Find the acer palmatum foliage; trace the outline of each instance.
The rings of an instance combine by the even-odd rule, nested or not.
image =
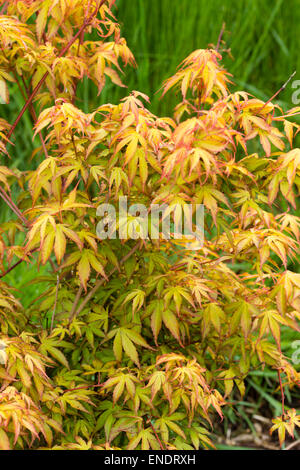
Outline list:
[[[280,328],[282,324],[299,333],[300,295],[300,275],[290,270],[298,252],[300,219],[293,214],[300,189],[300,149],[293,148],[293,139],[300,127],[291,120],[300,108],[295,108],[284,114],[279,107],[242,92],[230,93],[231,76],[222,68],[220,53],[212,49],[194,51],[163,86],[163,94],[175,88],[180,100],[173,117],[158,118],[147,109],[149,98],[136,90],[116,105],[106,104],[85,115],[76,99],[78,81],[85,77],[95,82],[100,93],[108,79],[123,87],[120,77],[121,65],[136,65],[111,9],[115,1],[67,0],[0,1],[1,5],[0,30],[0,74],[6,97],[10,82],[16,82],[24,97],[24,107],[13,124],[0,119],[1,156],[15,152],[9,144],[25,110],[29,110],[33,120],[32,135],[41,142],[36,170],[23,172],[0,166],[1,196],[11,209],[12,219],[2,223],[0,244],[2,273],[0,307],[1,345],[0,448],[135,449],[175,449],[212,448],[209,431],[222,416],[222,407],[236,394],[244,395],[248,372],[267,366],[277,371],[282,395],[282,416],[273,419],[281,444],[300,422],[296,412],[284,406],[284,387],[299,387],[299,374],[281,351]],[[116,205],[120,196],[127,196],[129,204],[205,204],[205,243],[199,250],[190,250],[186,240],[98,240],[96,209],[102,202]],[[49,275],[36,278],[45,286],[42,295],[25,310],[5,282],[5,274],[22,262],[49,264]],[[16,246],[16,232],[24,231],[25,243]],[[248,268],[235,272],[231,264],[248,262]],[[18,185],[22,190],[18,199],[14,198]]]

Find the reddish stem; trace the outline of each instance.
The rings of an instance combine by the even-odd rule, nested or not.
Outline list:
[[[44,153],[47,159],[49,157],[45,142],[43,137],[41,131],[39,131],[38,134],[40,138]],[[31,102],[30,107],[30,112],[32,116],[35,125],[35,122],[36,124],[38,118],[37,117],[33,104]],[[27,98],[25,98],[25,102],[29,95],[29,91],[27,87],[23,76],[21,76],[22,80],[27,96]],[[19,87],[21,90],[20,86]]]
[[[292,78],[295,76],[296,72],[297,71],[294,71],[289,78],[281,87],[271,98],[267,100],[264,104],[258,111],[259,112],[261,112],[274,98],[278,96],[278,94],[282,92],[286,87]]]
[[[103,387],[104,384],[89,384],[91,385],[87,385],[73,388],[71,389],[67,389],[63,391],[65,392],[74,391],[84,389],[94,388]]]
[[[49,74],[49,71],[47,71],[36,86],[27,100],[15,121],[10,130],[8,134],[8,139],[10,138],[22,117],[27,109],[30,105],[33,99],[45,81]],[[86,19],[81,27],[73,37],[63,49],[59,52],[58,58],[62,57],[66,53],[81,34],[84,30],[91,22],[98,12],[100,8],[105,2],[107,0],[101,0],[99,4],[96,8],[92,15],[91,15]]]
[[[4,3],[4,4],[0,12],[0,16],[1,15],[7,14],[6,13],[8,5],[9,2],[7,1],[5,2]]]
[[[31,110],[33,110],[35,115],[35,111],[33,109],[32,104],[33,99],[45,81],[49,73],[48,71],[47,71],[36,86],[26,101],[22,109],[17,117],[8,134],[7,139],[9,140],[16,128],[21,119],[28,107],[31,107]],[[59,53],[58,57],[62,57],[70,48],[77,38],[81,36],[84,30],[91,22],[94,17],[97,16],[99,10],[106,0],[101,0],[99,4],[95,9],[93,13],[86,19],[81,27],[78,31],[65,47]],[[2,198],[22,221],[28,228],[30,225],[28,221],[22,214],[17,207],[13,202],[9,195],[0,187],[0,195]],[[41,139],[43,148],[47,157],[47,152],[45,144],[43,139]],[[2,12],[4,8],[0,11]]]
[[[1,186],[0,189],[0,196],[12,210],[24,224],[28,229],[30,227],[30,223],[23,215],[19,209],[15,204],[11,198]]]
[[[224,33],[225,27],[225,23],[223,23],[222,26],[218,39],[216,49],[216,51],[218,51],[221,43],[222,37]]]
[[[282,382],[280,370],[276,371],[278,372],[278,376],[280,387],[281,395],[282,411],[282,419],[285,413],[284,406],[285,400],[283,387]]]
[[[14,269],[20,264],[24,261],[25,261],[25,258],[23,258],[19,260],[13,265],[9,268],[3,273],[0,276],[0,278],[2,278],[12,271]],[[37,248],[36,248],[32,250],[28,253],[31,254],[35,252],[39,249]]]
[[[150,416],[148,420],[148,421],[157,440],[161,449],[161,450],[165,450],[165,448],[164,448],[162,443],[153,425],[152,424]]]

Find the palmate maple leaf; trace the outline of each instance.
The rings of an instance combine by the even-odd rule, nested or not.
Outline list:
[[[281,448],[283,445],[285,440],[286,432],[293,438],[294,436],[294,432],[295,426],[300,428],[300,415],[297,415],[296,409],[290,409],[283,415],[272,420],[274,424],[270,430],[270,435],[277,429]]]

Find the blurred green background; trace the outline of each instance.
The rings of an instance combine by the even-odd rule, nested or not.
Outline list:
[[[226,43],[225,47],[231,49],[233,59],[224,53],[224,65],[233,76],[237,89],[244,89],[262,99],[267,99],[273,95],[296,69],[299,73],[293,79],[300,78],[299,32],[300,18],[300,4],[299,0],[162,0],[117,0],[118,11],[117,16],[122,27],[122,31],[138,63],[138,70],[125,69],[125,82],[129,88],[141,91],[150,96],[152,105],[151,110],[160,115],[170,114],[170,108],[175,102],[170,95],[161,100],[159,94],[154,95],[166,78],[173,74],[181,61],[195,49],[205,48],[212,43],[216,44],[223,22],[226,22],[226,30],[223,37]],[[127,92],[108,86],[100,99],[106,101],[114,101]],[[291,98],[293,90],[289,85],[279,98],[280,103],[292,108]]]

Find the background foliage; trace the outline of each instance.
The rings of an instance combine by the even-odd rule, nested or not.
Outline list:
[[[170,95],[161,100],[158,91],[162,83],[176,68],[181,61],[193,50],[206,47],[211,43],[216,43],[223,22],[227,23],[224,38],[227,46],[231,48],[232,58],[224,54],[224,65],[235,77],[236,89],[242,89],[254,94],[259,98],[265,100],[272,96],[296,69],[295,79],[300,79],[300,62],[298,32],[300,17],[299,0],[289,0],[288,5],[282,0],[241,0],[215,0],[211,3],[204,0],[174,0],[170,9],[170,0],[117,0],[118,18],[129,46],[133,51],[138,64],[138,69],[125,68],[125,81],[129,89],[121,89],[108,83],[99,98],[95,89],[89,81],[85,81],[80,90],[81,105],[85,112],[94,109],[99,103],[110,102],[115,103],[133,89],[142,91],[152,97],[150,110],[159,115],[164,115],[176,101],[175,97]],[[16,165],[24,161],[24,156],[32,146],[30,117],[23,121],[23,127],[17,130],[18,159],[13,163]],[[8,118],[16,113],[23,100],[17,88],[12,87],[14,100],[0,112],[3,117]],[[276,100],[285,107],[291,107],[292,88],[288,86],[286,90]]]
[[[161,102],[159,94],[154,94],[160,87],[164,79],[173,74],[179,63],[194,49],[204,48],[210,43],[216,43],[223,21],[227,22],[224,37],[226,46],[230,48],[232,56],[225,54],[223,64],[235,77],[236,89],[243,89],[266,101],[271,96],[297,67],[300,60],[298,52],[297,35],[300,13],[297,0],[289,1],[288,8],[283,0],[271,1],[222,1],[182,0],[172,1],[172,9],[169,0],[118,0],[118,19],[122,26],[122,31],[138,62],[138,69],[126,68],[123,81],[128,85],[128,89],[119,88],[109,82],[98,99],[96,87],[86,80],[80,85],[77,105],[86,112],[90,112],[102,103],[110,102],[116,103],[133,89],[141,91],[151,96],[150,110],[161,116],[168,114],[176,101],[175,95],[169,94]],[[278,391],[274,392],[276,372],[267,371],[263,373],[255,371],[247,383],[247,390],[254,398],[251,407],[250,419],[248,414],[249,403],[240,402],[237,406],[240,416],[255,433],[251,417],[267,404],[274,413],[280,413],[280,400]],[[32,152],[35,145],[39,145],[38,138],[32,143],[32,128],[28,112],[16,133],[15,159],[11,162],[7,162],[9,166],[28,169],[27,155]],[[35,267],[28,269],[24,263],[5,278],[21,290],[17,293],[25,307],[43,290],[40,286],[27,284],[38,275]],[[2,116],[11,123],[23,103],[23,99],[14,85],[10,85],[11,103],[2,108]],[[291,356],[291,343],[296,335],[283,329],[282,346],[284,352]],[[292,107],[291,98],[292,91],[290,85],[278,98],[278,102],[283,108]],[[225,427],[237,424],[237,416],[229,410],[226,415]],[[7,209],[1,201],[1,219],[7,219]],[[298,399],[297,392],[289,397],[289,403],[294,406]],[[39,273],[43,274],[45,268],[41,267]],[[35,160],[32,167],[37,167]]]

